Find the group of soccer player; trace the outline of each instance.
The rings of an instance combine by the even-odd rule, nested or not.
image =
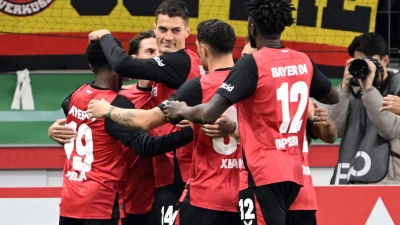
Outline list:
[[[189,34],[189,15],[184,2],[177,0],[164,0],[157,9],[154,31],[142,32],[131,41],[128,54],[108,30],[98,30],[89,34],[90,43],[85,55],[96,78],[93,82],[80,87],[64,100],[62,104],[66,119],[56,121],[49,129],[49,135],[64,146],[68,158],[63,171],[64,176],[60,207],[60,224],[111,225],[119,223],[122,217],[122,224],[178,225],[263,224],[273,225],[294,224],[315,224],[315,204],[310,208],[296,198],[305,181],[303,173],[303,150],[307,148],[306,129],[310,96],[329,105],[338,102],[338,94],[329,81],[305,54],[282,46],[279,35],[294,22],[292,15],[293,5],[286,0],[252,0],[247,3],[249,13],[248,28],[250,45],[256,52],[244,56],[235,63],[232,54],[236,41],[234,29],[228,24],[215,18],[198,23],[196,44],[198,55],[185,47],[185,40]],[[288,210],[295,200],[299,202],[293,210],[310,210],[312,214],[289,215]],[[140,79],[138,84],[121,91],[124,78]]]

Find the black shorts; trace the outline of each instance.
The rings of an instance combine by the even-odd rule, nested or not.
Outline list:
[[[240,218],[238,212],[227,212],[207,209],[194,206],[187,203],[181,203],[178,208],[178,213],[175,219],[174,225],[240,225]]]
[[[118,225],[119,219],[79,219],[66,217],[60,216],[59,225]]]
[[[149,213],[143,214],[129,214],[128,212],[127,217],[128,218],[123,218],[122,221],[122,225],[147,225],[147,222],[149,217]]]
[[[185,183],[182,182],[174,184],[168,185],[155,189],[155,196],[153,204],[150,212],[148,221],[147,225],[172,225],[175,211],[176,211],[179,199],[180,198],[185,187]]]
[[[249,188],[239,192],[239,196],[238,209],[240,213],[241,224],[244,225],[250,224],[255,225],[263,224],[274,225],[281,225],[285,224],[286,215],[289,208],[295,199],[299,191],[301,186],[293,182],[280,182],[278,183],[270,184],[258,187]]]
[[[316,210],[289,210],[286,216],[286,225],[317,225],[316,214]]]

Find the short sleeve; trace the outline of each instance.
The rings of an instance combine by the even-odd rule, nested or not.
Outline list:
[[[326,97],[332,88],[332,84],[326,76],[322,73],[314,62],[310,59],[313,65],[314,69],[314,71],[310,87],[310,97],[312,97],[318,100],[322,99],[322,98]]]
[[[251,96],[255,91],[257,86],[258,80],[258,72],[257,65],[253,56],[254,55],[246,55],[239,59],[236,63],[223,83],[217,93],[226,98],[233,104],[239,101],[247,98]]]

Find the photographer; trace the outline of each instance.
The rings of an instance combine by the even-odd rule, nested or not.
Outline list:
[[[400,116],[389,110],[385,110],[384,97],[392,95],[400,96],[400,73],[389,72],[387,68],[389,61],[387,53],[388,47],[382,36],[374,33],[367,33],[355,38],[348,48],[348,52],[353,58],[347,60],[342,83],[337,88],[340,95],[340,102],[335,105],[328,106],[329,115],[337,127],[338,137],[342,137],[339,154],[339,158],[330,184],[368,184],[372,183],[387,184],[400,184],[400,124]]]

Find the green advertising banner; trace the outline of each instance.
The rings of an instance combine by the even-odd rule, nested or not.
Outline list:
[[[32,93],[34,105],[34,110],[22,110],[22,105],[20,110],[11,110],[11,106],[13,101],[17,83],[17,74],[0,74],[0,146],[19,145],[27,146],[38,145],[57,145],[57,143],[50,139],[47,134],[48,127],[56,120],[64,117],[61,107],[61,102],[78,87],[85,83],[90,83],[93,79],[93,74],[89,73],[30,73]],[[341,79],[330,79],[335,86],[340,83]]]

